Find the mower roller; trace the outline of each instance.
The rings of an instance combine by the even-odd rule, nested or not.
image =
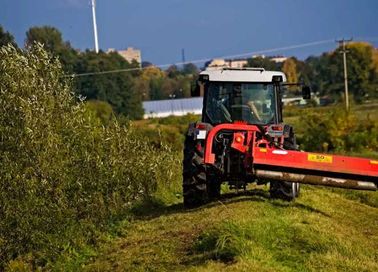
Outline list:
[[[183,166],[183,185],[184,205],[188,207],[198,206],[220,196],[220,185],[226,181],[231,188],[238,189],[246,189],[247,183],[270,184],[270,196],[290,201],[299,196],[300,184],[309,184],[361,190],[377,190],[378,182],[378,161],[371,159],[299,151],[293,128],[289,125],[283,123],[282,116],[282,99],[286,85],[299,85],[302,89],[302,97],[308,100],[311,96],[310,88],[302,84],[287,84],[285,75],[281,72],[267,71],[261,68],[250,68],[236,69],[215,68],[202,71],[195,86],[192,90],[192,96],[204,96],[201,122],[190,123],[185,142]]]

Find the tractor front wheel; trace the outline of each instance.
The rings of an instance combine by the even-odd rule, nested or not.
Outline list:
[[[288,182],[274,181],[270,181],[270,196],[273,198],[282,199],[287,201],[291,201],[295,199],[295,198],[299,196],[299,192],[300,188],[299,183]]]
[[[300,192],[300,185],[299,183],[275,181],[271,181],[270,184],[270,194],[271,198],[275,198],[282,199],[287,201],[291,201],[298,197]],[[290,135],[291,136],[286,139],[285,138],[284,147],[285,149],[290,150],[298,150],[298,147],[296,143],[296,138],[294,134],[293,130],[291,130]]]

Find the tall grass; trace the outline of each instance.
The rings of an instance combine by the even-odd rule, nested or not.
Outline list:
[[[352,223],[350,219],[342,213],[357,213],[358,209],[354,210],[349,203],[342,198],[338,198],[327,196],[328,192],[315,189],[312,193],[320,192],[324,195],[320,199],[316,195],[306,197],[315,201],[311,205],[320,205],[318,201],[327,199],[328,202],[337,202],[322,215],[321,210],[311,209],[306,204],[284,203],[280,201],[274,201],[269,204],[265,203],[254,204],[264,209],[258,215],[239,217],[235,220],[225,220],[214,224],[200,234],[193,244],[194,255],[203,257],[208,268],[200,271],[218,271],[221,263],[228,265],[229,270],[240,271],[375,271],[377,266],[376,255],[372,246],[377,242],[373,233],[369,239],[360,234],[359,230],[368,227],[369,223],[358,221]],[[339,212],[332,209],[342,203],[343,208],[350,205],[348,210]],[[366,232],[374,233],[376,227],[372,226]],[[374,211],[369,209],[365,212],[371,216]],[[373,222],[375,218],[367,218],[366,222]]]
[[[131,125],[121,126],[115,120],[105,127],[98,118],[72,93],[70,81],[64,78],[59,61],[48,55],[39,44],[26,51],[20,51],[10,46],[0,48],[0,253],[0,271],[11,259],[24,258],[33,268],[44,267],[63,253],[70,252],[84,244],[96,242],[98,230],[104,227],[108,220],[122,216],[135,201],[151,198],[159,187],[169,186],[171,180],[178,176],[177,160],[166,146],[155,147],[150,145],[146,139],[137,134]]]

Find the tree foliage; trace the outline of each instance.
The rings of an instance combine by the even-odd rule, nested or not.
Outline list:
[[[264,57],[255,57],[248,60],[248,67],[261,67],[270,70],[283,71],[286,75],[289,82],[296,82],[301,81],[311,85],[313,91],[317,92],[321,95],[325,95],[332,96],[339,99],[343,97],[344,91],[344,74],[342,48],[340,47],[333,51],[324,53],[319,56],[310,56],[305,61],[301,61],[295,58],[288,58],[282,65]],[[368,96],[373,97],[378,97],[378,50],[374,48],[371,44],[364,42],[354,42],[348,44],[346,48],[348,52],[347,55],[348,83],[350,92],[356,102],[360,102]]]
[[[100,74],[89,76],[79,77],[75,80],[77,93],[89,100],[98,100],[105,101],[111,105],[116,113],[122,115],[126,116],[132,119],[137,119],[143,117],[143,111],[141,103],[142,95],[140,91],[135,88],[133,73],[125,72],[116,72],[118,73]],[[108,54],[103,52],[97,53],[91,51],[87,51],[84,53],[79,55],[75,68],[76,73],[80,74],[85,73],[94,73],[104,71],[120,70],[124,69],[133,68],[136,66],[131,65],[118,54],[113,52]]]
[[[192,82],[198,74],[198,68],[193,64],[189,63],[180,68],[174,65],[170,66],[165,72],[150,63],[146,62],[142,64],[143,70],[132,72],[101,74],[75,78],[76,92],[91,100],[100,100],[109,103],[117,115],[122,115],[132,119],[142,118],[143,113],[142,100],[155,100],[175,98],[190,97],[190,87]],[[283,63],[276,63],[272,59],[260,56],[248,59],[247,67],[262,67],[268,70],[276,70],[285,72],[289,82],[296,82],[301,81],[311,85],[313,91],[317,92],[321,95],[331,96],[337,99],[342,99],[344,88],[343,63],[341,49],[339,48],[334,51],[325,53],[319,56],[312,56],[303,61],[293,58],[289,58]],[[51,54],[58,57],[62,64],[65,71],[69,74],[94,73],[113,70],[136,68],[136,63],[129,63],[115,53],[107,54],[103,52],[96,54],[91,51],[81,52],[72,48],[69,42],[63,40],[62,34],[55,27],[43,26],[30,28],[26,34],[26,45],[30,46],[35,42],[41,42]],[[348,52],[349,89],[351,94],[358,103],[367,97],[378,97],[378,50],[368,43],[351,43],[347,46]],[[3,40],[13,41],[11,34],[1,29]]]
[[[374,66],[374,58],[372,45],[365,43],[349,43],[346,48],[348,52],[347,55],[348,83],[350,91],[356,101],[362,101],[365,95],[370,94],[374,96],[374,90],[376,90],[376,86],[373,79],[377,75]],[[344,78],[343,57],[341,53],[342,49],[341,46],[334,51],[323,55],[319,59],[313,58],[307,61],[314,66],[315,76],[317,79],[319,91],[324,94],[336,94],[343,95],[344,87]]]
[[[14,46],[14,47],[18,47],[17,46],[14,39],[13,35],[7,31],[0,25],[0,47],[10,44]]]
[[[281,70],[281,66],[283,66],[279,63],[277,63],[268,58],[262,57],[263,56],[260,56],[256,57],[248,59],[248,62],[247,67],[263,68],[266,70],[276,71]]]
[[[370,44],[361,42],[354,42],[356,43],[351,43],[346,47],[348,51],[347,57],[348,71],[348,75],[349,85],[355,100],[359,101],[363,100],[365,95],[369,94],[370,90],[370,78],[371,74],[374,70],[373,58],[373,54],[374,48]],[[341,49],[339,47],[335,52],[335,54],[339,53]]]
[[[65,47],[62,36],[61,32],[57,29],[53,27],[47,26],[44,26],[40,27],[31,27],[26,33],[26,38],[25,42],[27,47],[33,46],[35,42],[38,42],[44,45],[45,49],[49,51],[50,52],[58,52],[63,48],[61,47]]]
[[[188,63],[184,65],[182,72],[185,75],[194,75],[198,74],[199,71],[198,70],[197,66],[192,63]]]
[[[177,66],[173,65],[163,72],[160,68],[152,66],[148,67],[141,72],[140,77],[136,79],[137,85],[145,100],[159,100],[164,99],[177,98],[190,97],[190,89],[191,83],[196,77],[198,70],[195,66],[192,65],[188,66],[187,70],[180,71]],[[196,74],[191,74],[194,70]]]
[[[61,32],[57,28],[46,26],[41,27],[33,27],[28,30],[26,34],[26,45],[31,46],[36,42],[43,44],[45,49],[53,55],[58,57],[62,64],[65,71],[69,74],[82,74],[133,68],[137,67],[137,63],[130,64],[115,52],[107,54],[103,52],[97,54],[89,50],[81,53],[79,53],[71,47],[70,43],[63,40]],[[81,95],[89,100],[100,100],[109,103],[113,108],[116,114],[126,116],[131,119],[138,119],[143,117],[143,110],[141,101],[142,97],[139,91],[135,88],[134,81],[135,74],[125,73],[120,73],[100,74],[75,78],[76,93]]]
[[[67,72],[72,74],[74,71],[74,66],[77,59],[78,55],[77,51],[72,48],[69,42],[63,40],[62,34],[57,28],[49,26],[43,26],[39,27],[31,27],[26,33],[26,38],[25,43],[27,47],[33,46],[34,43],[39,43],[43,44],[45,49],[50,53],[59,58],[63,65],[63,69]]]
[[[301,143],[301,146],[304,150],[322,152],[366,152],[373,151],[378,149],[378,122],[368,116],[361,123],[353,113],[349,112],[345,112],[345,108],[341,107],[325,112],[316,112],[310,111],[301,116],[300,128],[305,132],[300,139]]]
[[[297,66],[295,60],[292,58],[288,58],[284,63],[282,69],[282,70],[285,74],[287,78],[287,82],[291,83],[295,83],[298,82],[298,77]]]
[[[376,49],[373,49],[373,55],[372,53],[373,60],[372,65],[373,71],[373,75],[376,77],[378,77],[378,49],[374,48]]]

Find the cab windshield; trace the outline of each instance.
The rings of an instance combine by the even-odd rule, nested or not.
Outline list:
[[[207,87],[206,110],[205,109],[206,116],[212,124],[229,123],[236,121],[244,121],[251,124],[265,124],[274,123],[276,118],[275,87],[272,83],[246,83],[224,82],[209,82]]]

